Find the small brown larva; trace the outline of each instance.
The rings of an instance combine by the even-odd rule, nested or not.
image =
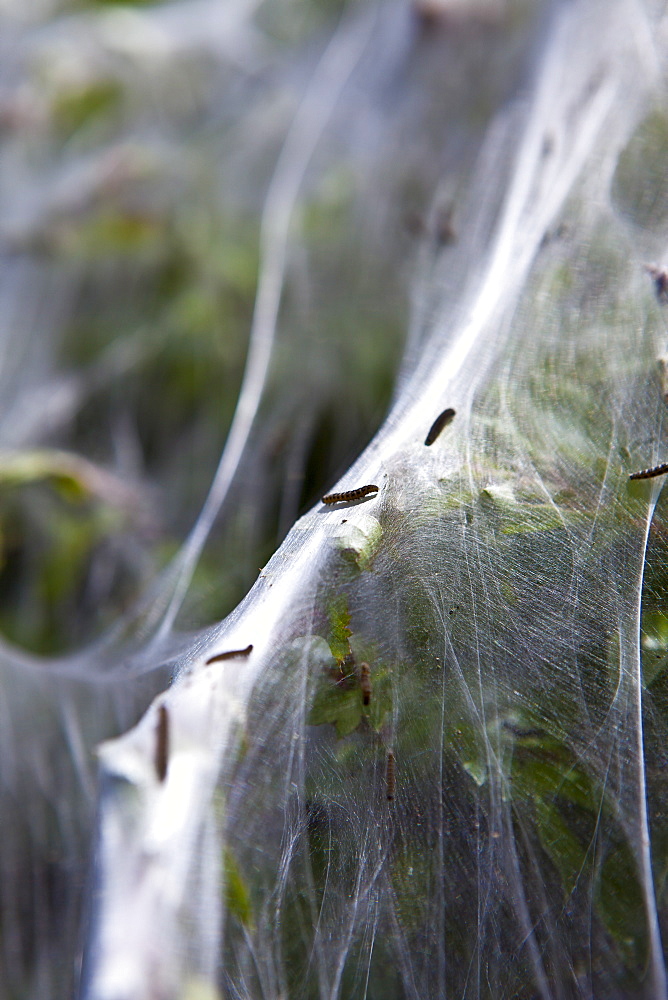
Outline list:
[[[248,657],[253,649],[253,645],[249,644],[245,649],[223,652],[215,655],[206,660],[205,665],[208,665],[215,662],[231,659]]]
[[[434,443],[444,428],[454,418],[456,411],[452,408],[446,408],[436,419],[432,425],[425,440],[425,445],[429,446]]]
[[[395,757],[393,751],[391,750],[387,752],[386,775],[387,801],[393,801],[395,797],[396,786]]]
[[[347,502],[356,500],[367,496],[372,493],[377,493],[379,489],[378,485],[370,484],[351,490],[327,495],[321,498],[324,504],[332,504],[340,502]]]
[[[645,469],[629,475],[629,480],[638,480],[651,478],[668,473],[668,463],[664,463],[654,467]]]
[[[372,691],[372,687],[370,679],[370,669],[368,663],[362,663],[360,666],[360,688],[362,692],[363,699],[363,703],[366,707],[370,704]]]
[[[162,782],[165,780],[167,772],[169,756],[169,719],[167,709],[165,705],[161,704],[158,709],[158,719],[156,727],[156,739],[154,757],[154,764],[158,780]]]

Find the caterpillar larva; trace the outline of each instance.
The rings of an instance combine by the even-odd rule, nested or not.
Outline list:
[[[539,738],[545,735],[545,731],[537,727],[524,727],[504,720],[503,727],[519,739],[524,739]]]
[[[387,752],[386,777],[387,801],[393,801],[395,797],[396,786],[395,757],[393,751],[391,750]]]
[[[158,780],[162,782],[165,780],[167,772],[169,755],[169,720],[167,708],[163,703],[158,707],[158,719],[156,727],[156,738],[154,758],[154,764]]]
[[[425,440],[425,445],[428,446],[434,443],[443,429],[456,415],[456,411],[452,408],[446,408],[436,419],[432,425]]]
[[[241,658],[249,656],[253,649],[253,645],[249,644],[245,649],[228,651],[214,655],[205,661],[205,666],[215,662],[220,661],[237,658]]]
[[[668,473],[668,463],[664,463],[654,467],[645,469],[633,474],[628,475],[630,480],[637,480],[651,478]]]
[[[348,491],[330,494],[322,497],[322,502],[326,504],[331,504],[341,502],[346,502],[360,499],[372,493],[377,493],[379,489],[378,485],[370,484]]]
[[[370,669],[368,663],[362,663],[360,666],[360,686],[363,698],[363,703],[366,707],[370,704],[372,689],[370,678]]]

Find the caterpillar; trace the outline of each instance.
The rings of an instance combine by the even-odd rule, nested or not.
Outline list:
[[[519,739],[524,739],[539,738],[545,735],[545,731],[537,727],[523,727],[507,721],[503,721],[503,727]]]
[[[424,442],[427,447],[434,443],[444,428],[454,418],[456,411],[452,408],[446,408],[436,419],[432,425]]]
[[[154,758],[154,764],[157,777],[160,782],[164,781],[167,773],[169,754],[169,719],[167,709],[165,705],[161,704],[158,710],[158,719],[156,727],[156,740]]]
[[[363,698],[363,705],[368,706],[370,703],[372,691],[372,687],[370,679],[370,669],[368,663],[362,663],[360,666],[360,686]]]
[[[341,502],[346,502],[360,499],[372,493],[377,493],[379,489],[378,485],[370,484],[351,490],[327,495],[321,498],[324,504],[331,504]]]
[[[651,478],[668,473],[668,463],[663,463],[654,467],[645,469],[629,475],[629,480],[637,480]]]
[[[253,649],[253,645],[249,644],[245,649],[237,650],[233,650],[217,654],[216,654],[205,661],[205,666],[215,662],[236,658],[240,658],[249,656]]]
[[[393,751],[391,750],[387,752],[386,775],[387,801],[393,801],[395,797],[396,786],[395,757]]]

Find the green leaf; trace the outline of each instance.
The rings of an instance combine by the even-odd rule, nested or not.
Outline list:
[[[516,495],[508,484],[488,485],[480,491],[480,500],[482,507],[494,512],[499,521],[500,533],[509,535],[561,530],[591,523],[592,518],[588,513],[533,501],[528,502]]]
[[[658,610],[643,613],[642,622],[642,637],[641,641],[643,682],[646,687],[652,685],[663,673],[668,665],[668,617]]]
[[[627,967],[636,967],[644,963],[645,953],[646,925],[642,891],[639,883],[637,867],[633,854],[627,843],[620,843],[609,852],[601,868],[596,889],[599,913],[608,932],[614,940]]]
[[[111,79],[98,79],[86,84],[61,90],[55,98],[52,110],[55,123],[67,133],[71,133],[97,119],[108,119],[113,111],[118,108],[122,95],[120,85]]]
[[[19,487],[45,480],[50,480],[63,497],[69,500],[79,501],[90,496],[91,490],[86,479],[87,464],[76,456],[53,449],[34,449],[22,451],[0,453],[0,488]]]
[[[516,795],[537,799],[545,798],[548,802],[558,796],[583,808],[590,812],[599,809],[600,797],[594,794],[591,780],[577,765],[573,757],[549,737],[545,737],[543,744],[536,747],[527,747],[516,753],[513,764],[513,787]]]
[[[354,564],[361,570],[365,570],[369,565],[379,546],[383,533],[382,528],[378,520],[371,515],[364,512],[356,512],[356,524],[346,520],[337,530],[335,534],[335,542],[345,559]]]
[[[478,760],[473,759],[469,760],[463,761],[462,766],[465,771],[473,780],[478,787],[482,787],[485,783],[487,779],[487,768],[485,762]]]
[[[253,922],[250,897],[246,884],[242,877],[237,864],[229,848],[225,848],[224,855],[225,901],[228,911],[238,918],[240,922],[251,930],[253,926]]]
[[[316,694],[308,718],[308,724],[312,725],[331,724],[335,725],[338,738],[342,738],[355,730],[362,719],[362,703],[358,687],[348,689],[327,678]]]
[[[392,711],[392,691],[390,674],[385,668],[372,668],[371,676],[372,686],[372,694],[369,706],[363,709],[370,725],[376,732],[380,731],[387,715]],[[357,694],[361,700],[361,690]]]
[[[569,897],[586,862],[587,854],[586,850],[564,820],[556,805],[541,798],[534,800],[536,829],[542,846],[559,873],[565,898]]]
[[[351,655],[350,643],[349,641],[352,631],[349,627],[350,619],[346,596],[341,596],[334,599],[329,609],[330,629],[328,641],[332,654],[339,663],[343,662],[347,656]]]

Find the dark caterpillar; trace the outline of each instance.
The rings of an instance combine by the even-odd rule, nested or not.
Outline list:
[[[362,663],[360,666],[360,688],[362,692],[364,706],[368,706],[370,703],[372,691],[372,687],[370,679],[370,669],[368,663]]]
[[[387,800],[389,801],[393,801],[395,797],[396,786],[395,757],[393,751],[389,750],[387,754],[386,774]]]
[[[253,649],[253,645],[249,644],[245,649],[228,651],[214,655],[205,661],[205,666],[215,662],[236,658],[240,658],[249,656]]]
[[[323,504],[331,504],[341,502],[346,502],[360,499],[372,493],[377,493],[379,489],[378,485],[370,484],[348,491],[330,494],[322,497]]]
[[[436,419],[432,425],[424,442],[427,447],[434,443],[443,429],[454,418],[456,411],[452,408],[446,408]]]
[[[651,478],[668,473],[668,463],[664,463],[657,466],[639,471],[639,472],[629,475],[629,480],[638,480]]]
[[[158,719],[156,727],[156,740],[154,758],[154,764],[158,780],[162,782],[165,780],[167,772],[169,755],[169,719],[167,709],[165,705],[161,704],[158,709]]]

